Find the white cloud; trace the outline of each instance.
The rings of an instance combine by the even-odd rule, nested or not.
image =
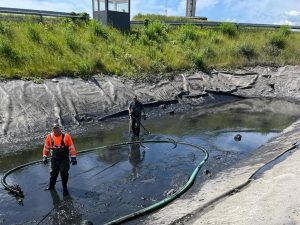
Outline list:
[[[289,16],[300,16],[300,11],[291,10],[291,11],[285,13]]]

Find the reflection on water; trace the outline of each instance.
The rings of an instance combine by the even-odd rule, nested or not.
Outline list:
[[[82,217],[81,213],[78,209],[74,201],[71,197],[67,197],[64,199],[61,198],[56,190],[51,190],[50,193],[52,200],[53,207],[50,214],[49,215],[46,219],[45,223],[52,225],[57,225],[59,220],[59,224],[80,224],[79,220],[80,221],[82,221]]]
[[[141,168],[141,163],[144,161],[145,157],[145,150],[140,151],[142,150],[139,148],[141,148],[140,144],[137,143],[135,144],[130,145],[130,148],[128,154],[128,160],[132,166],[132,174],[134,178],[137,178],[139,176],[139,172]]]
[[[44,215],[49,214],[42,224],[53,224],[58,221],[62,224],[80,224],[80,220],[90,220],[97,224],[101,224],[154,203],[163,198],[170,189],[176,190],[184,184],[197,164],[203,157],[202,153],[186,146],[179,145],[173,150],[174,144],[134,144],[126,146],[104,149],[79,156],[77,166],[71,166],[70,173],[69,190],[72,198],[65,200],[61,198],[61,182],[56,183],[57,192],[45,192],[41,190],[47,185],[50,167],[39,164],[24,169],[10,176],[7,181],[13,184],[17,183],[22,187],[25,194],[24,207],[17,205],[14,199],[4,191],[0,189],[0,224],[11,224],[15,223],[32,224],[42,220]],[[254,153],[256,149],[271,138],[276,136],[280,130],[284,129],[298,118],[300,109],[296,104],[279,102],[245,100],[228,105],[196,110],[188,114],[171,116],[142,122],[152,135],[144,136],[145,139],[159,140],[170,137],[180,141],[184,141],[201,145],[207,148],[210,152],[209,166],[213,169],[213,174],[232,165],[237,161]],[[85,149],[121,142],[128,141],[128,124],[125,120],[118,122],[114,130],[103,131],[94,126],[84,137],[73,138],[78,151]],[[40,159],[42,146],[38,146],[35,150],[16,155],[0,158],[0,173],[18,165],[31,161]],[[235,134],[241,134],[242,138],[239,143],[234,140]],[[200,176],[198,180],[205,179]]]

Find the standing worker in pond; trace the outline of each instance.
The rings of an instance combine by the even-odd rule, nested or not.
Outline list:
[[[133,100],[130,104],[128,109],[129,113],[130,121],[130,126],[133,133],[133,137],[137,137],[135,138],[139,139],[140,129],[142,115],[145,121],[146,117],[143,105],[140,101],[139,102],[137,96],[134,96]]]
[[[45,190],[54,190],[56,182],[59,172],[61,177],[63,189],[63,195],[68,196],[69,194],[67,184],[69,176],[68,172],[70,167],[69,156],[71,156],[71,164],[76,166],[77,162],[76,157],[77,153],[71,137],[68,133],[62,133],[59,124],[54,124],[52,128],[52,132],[47,135],[43,151],[43,163],[46,165],[48,162],[47,158],[50,152],[51,160],[51,167],[49,187]]]

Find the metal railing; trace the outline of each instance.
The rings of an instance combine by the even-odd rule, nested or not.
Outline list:
[[[167,21],[163,23],[176,26],[191,24],[189,25],[194,25],[204,27],[215,27],[219,26],[224,22],[210,22],[206,21],[200,22],[169,22]],[[231,23],[233,24],[239,28],[240,27],[262,28],[272,28],[277,29],[281,27],[282,27],[282,25],[264,24],[243,23]],[[131,25],[142,25],[145,23],[142,21],[131,21]],[[293,30],[300,30],[300,26],[288,26]]]
[[[74,15],[74,13],[58,12],[52,11],[38,10],[26,9],[12,8],[0,7],[0,14],[6,14],[19,15],[23,15],[40,16],[41,18],[44,17],[54,17],[73,18],[82,18],[82,16],[78,15]]]

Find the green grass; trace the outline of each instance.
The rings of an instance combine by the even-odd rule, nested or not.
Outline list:
[[[280,66],[288,64],[293,65],[300,64],[300,32],[290,33],[288,27],[283,27],[279,30],[237,29],[231,24],[222,24],[218,29],[204,29],[190,25],[175,27],[164,24],[157,20],[151,22],[146,26],[135,27],[129,32],[124,33],[116,29],[104,26],[93,20],[87,23],[79,21],[61,20],[54,23],[49,22],[44,24],[29,21],[17,22],[0,21],[0,79],[11,79],[15,78],[36,80],[60,76],[85,77],[96,74],[111,74],[133,79],[147,79],[154,80],[171,74],[175,71],[198,70],[208,71],[214,69],[236,68],[257,65],[276,65]]]

